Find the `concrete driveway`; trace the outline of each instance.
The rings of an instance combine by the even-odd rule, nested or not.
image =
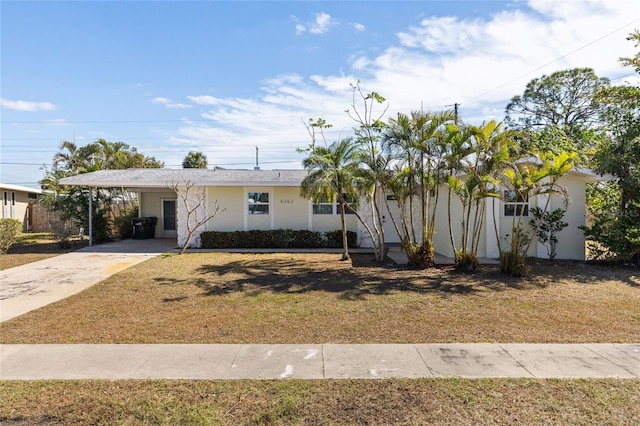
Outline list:
[[[146,240],[126,240],[83,248],[77,251],[39,261],[0,271],[0,323],[75,294],[122,270],[171,250],[177,245],[175,239],[148,239]]]

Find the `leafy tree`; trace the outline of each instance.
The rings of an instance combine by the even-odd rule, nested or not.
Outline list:
[[[156,168],[163,167],[163,163],[152,157],[148,157],[138,153],[136,148],[122,142],[111,142],[101,139],[84,146],[77,146],[74,142],[63,141],[60,146],[60,151],[54,155],[52,169],[44,167],[45,175],[40,182],[41,187],[49,191],[41,197],[40,202],[48,206],[59,215],[62,222],[72,221],[85,229],[89,229],[87,212],[89,204],[89,196],[92,196],[93,216],[93,240],[97,243],[108,241],[110,237],[109,216],[108,211],[111,207],[114,200],[127,200],[124,202],[134,208],[136,201],[122,188],[109,188],[97,189],[90,191],[80,187],[65,187],[59,184],[59,179],[70,176],[105,169],[148,168]]]
[[[373,91],[366,94],[362,91],[359,80],[355,85],[351,83],[352,93],[352,105],[346,111],[349,116],[357,125],[354,129],[356,142],[362,147],[361,164],[357,177],[359,181],[361,194],[365,194],[365,198],[369,206],[368,220],[362,222],[372,241],[376,259],[383,262],[386,256],[384,242],[383,212],[379,200],[385,198],[385,183],[388,177],[389,158],[383,154],[381,147],[381,135],[386,126],[382,119],[387,110],[386,106],[381,113],[376,113],[374,106],[383,104],[386,100],[383,96]]]
[[[342,139],[326,147],[318,146],[313,143],[307,151],[308,157],[303,160],[303,167],[310,172],[301,184],[301,195],[319,204],[323,199],[332,202],[338,201],[341,219],[343,251],[342,260],[350,259],[348,247],[346,216],[347,201],[357,200],[358,196],[357,188],[353,181],[358,169],[359,159],[359,149],[352,139]]]
[[[603,106],[597,94],[609,85],[609,79],[598,77],[591,68],[577,68],[544,75],[529,82],[523,94],[514,97],[505,109],[506,115],[505,121],[508,127],[523,130],[523,137],[520,142],[522,152],[551,152],[557,155],[563,151],[579,154],[578,163],[589,165],[594,149],[601,140],[600,123],[600,116]]]
[[[640,263],[640,87],[619,86],[608,90],[602,94],[609,104],[603,118],[607,121],[607,140],[600,144],[595,155],[596,170],[601,173],[611,175],[615,178],[614,182],[602,183],[591,192],[589,208],[593,225],[585,229],[588,240],[596,243],[593,248],[605,247],[606,251],[592,250],[597,256]]]
[[[640,265],[640,86],[615,86],[601,90],[598,95],[605,106],[601,116],[605,129],[605,141],[600,144],[595,154],[595,167],[598,172],[611,175],[616,179],[612,182],[600,183],[590,190],[589,208],[592,226],[584,228],[586,235],[591,244],[591,253],[597,258],[607,258],[633,262]],[[633,57],[620,59],[623,65],[632,66],[640,73],[640,52]],[[636,41],[636,47],[640,47],[640,32],[636,30],[628,39]]]
[[[191,168],[206,169],[208,166],[207,161],[207,157],[201,152],[190,151],[183,160],[182,165],[183,168]]]
[[[624,66],[633,67],[636,72],[640,74],[640,49],[633,57],[629,58],[620,58],[620,63]],[[631,41],[635,41],[635,47],[640,48],[640,35],[640,30],[636,30],[630,34],[627,40]]]
[[[566,127],[572,131],[575,127],[591,126],[597,124],[601,107],[595,95],[600,90],[609,85],[609,80],[605,78],[599,78],[591,68],[576,68],[570,70],[560,71],[534,79],[528,83],[523,95],[514,96],[506,108],[506,117],[505,121],[508,126],[521,129],[536,129],[549,126]]]
[[[532,228],[537,229],[536,234],[538,241],[547,247],[547,253],[551,261],[554,261],[556,254],[556,249],[558,241],[557,234],[569,224],[562,221],[566,210],[559,208],[550,212],[544,211],[538,207],[530,208],[530,211],[534,218],[529,223]]]

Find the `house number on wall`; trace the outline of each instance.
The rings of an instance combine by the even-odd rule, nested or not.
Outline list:
[[[293,204],[294,202],[294,200],[292,199],[281,199],[280,202],[282,204]]]

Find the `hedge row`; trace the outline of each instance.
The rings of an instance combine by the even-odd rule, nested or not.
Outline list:
[[[201,234],[201,247],[205,249],[224,248],[342,248],[342,231],[338,230],[323,233],[314,231],[303,230],[279,229],[274,230],[230,231],[226,232],[214,231],[206,231]],[[348,230],[347,234],[349,247],[357,247],[357,233]]]

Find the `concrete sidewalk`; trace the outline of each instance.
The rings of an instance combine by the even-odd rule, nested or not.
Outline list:
[[[199,344],[142,345],[118,344],[88,345],[82,344],[0,345],[0,380],[70,379],[353,379],[416,378],[442,378],[451,377],[474,378],[640,378],[640,344],[502,344],[476,343],[472,344],[295,344],[285,345],[221,344],[217,345]]]
[[[175,240],[150,239],[148,240],[127,240],[87,247],[80,250],[39,261],[0,271],[0,323],[75,294],[129,267],[159,255],[175,247]]]

